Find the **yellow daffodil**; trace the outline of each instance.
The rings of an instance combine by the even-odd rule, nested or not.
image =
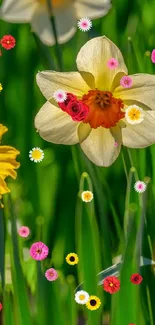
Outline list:
[[[39,72],[37,75],[37,82],[40,89],[47,100],[35,118],[35,125],[42,138],[50,142],[60,144],[71,145],[79,143],[86,156],[94,163],[99,166],[109,166],[115,161],[120,152],[121,144],[130,148],[140,148],[149,146],[155,142],[155,97],[154,93],[155,85],[155,76],[147,74],[136,74],[128,77],[130,89],[125,83],[122,87],[122,78],[126,76],[128,72],[121,53],[115,44],[105,37],[97,37],[87,42],[79,51],[76,62],[79,72],[69,72],[65,73],[48,71]],[[61,89],[76,96],[81,101],[89,108],[89,113],[83,121],[75,121],[63,110],[58,105],[53,99],[53,94],[57,89]],[[125,117],[125,111],[130,106],[130,119]],[[135,109],[131,109],[131,105],[138,111],[137,107],[140,107],[135,119]],[[140,123],[137,123],[138,118],[141,118]]]
[[[4,146],[0,145],[0,199],[1,199],[3,194],[10,192],[10,191],[6,184],[5,179],[8,176],[10,176],[15,179],[17,175],[16,171],[13,169],[17,169],[20,165],[20,163],[16,161],[16,156],[21,153],[20,152],[14,148],[10,146]],[[4,126],[1,123],[0,125],[0,140],[1,142],[2,135],[8,131],[8,129]]]
[[[58,37],[58,41],[60,44],[68,41],[73,36],[77,29],[76,22],[77,19],[83,17],[89,17],[90,19],[94,19],[105,16],[111,8],[111,0],[57,0],[51,0],[53,13],[55,17],[56,26]],[[2,5],[0,9],[0,18],[6,21],[14,23],[22,23],[26,22],[31,23],[32,31],[36,33],[43,43],[47,45],[53,45],[55,41],[51,25],[47,7],[47,0],[3,0]]]

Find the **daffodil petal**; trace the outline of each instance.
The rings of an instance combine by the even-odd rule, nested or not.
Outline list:
[[[102,17],[106,15],[110,9],[111,7],[110,0],[76,0],[75,3],[75,7],[78,19],[79,18],[84,17],[88,17],[92,19],[94,19]]]
[[[130,105],[138,103],[140,107],[140,103],[153,110],[155,110],[155,98],[154,94],[155,90],[155,75],[145,74],[136,74],[134,75],[129,76],[132,80],[132,87],[130,88],[124,88],[120,86],[115,89],[113,93],[113,96],[117,98],[121,98],[124,102],[125,104],[129,104],[130,101]]]
[[[145,114],[144,120],[140,123],[135,125],[129,124],[124,128],[122,130],[122,139],[123,145],[124,145],[130,148],[141,148],[146,147],[154,143],[155,143],[155,112],[153,111],[146,111]]]
[[[102,127],[100,127],[96,129],[92,129],[88,137],[80,145],[86,156],[95,164],[99,166],[109,167],[116,159],[118,156],[120,151],[121,143],[120,144],[119,142],[117,147],[115,147],[115,141],[116,141],[110,130]],[[119,128],[117,132],[120,132]],[[117,141],[119,137],[120,136],[118,136]]]
[[[30,22],[31,19],[34,12],[38,5],[38,3],[37,1],[27,0],[21,1],[23,0],[4,0],[0,9],[0,15],[1,19],[12,22]]]
[[[53,105],[49,102],[47,101],[43,106],[38,113],[35,118],[35,126],[39,133],[42,138],[47,141],[57,144],[71,145],[75,144],[79,142],[78,134],[77,129],[78,131],[79,122],[77,122],[73,121],[71,117],[66,113],[64,112],[59,108]]]
[[[83,123],[82,121],[79,125],[78,130],[78,135],[80,144],[81,143],[87,138],[91,131],[92,130],[89,124],[90,123]]]
[[[87,42],[80,50],[78,54],[76,62],[77,62],[77,66],[79,71],[86,71],[91,73],[95,78],[95,87],[101,90],[111,90],[112,83],[117,73],[122,72],[127,74],[127,69],[122,55],[120,51],[116,45],[104,36],[100,37],[94,38]],[[107,62],[112,58],[116,59],[118,63],[118,67],[112,70],[107,66]]]
[[[62,6],[57,8],[53,8],[53,10],[55,18],[56,27],[58,39],[58,43],[61,44],[66,42],[70,39],[72,38],[75,33],[77,28],[76,23],[76,19],[75,12],[74,8],[70,2],[68,2],[68,5]]]
[[[61,89],[67,92],[69,92],[80,97],[85,93],[87,93],[89,89],[90,91],[90,86],[88,85],[94,84],[94,80],[93,76],[89,73],[69,72],[63,72],[47,71],[43,71],[38,73],[36,77],[37,83],[41,91],[47,100],[50,100],[53,96],[54,92],[59,89]],[[88,79],[88,83],[87,85],[87,81]]]
[[[41,40],[44,44],[49,45],[53,45],[55,44],[55,40],[50,19],[46,5],[39,4],[41,5],[37,6],[36,10],[35,10],[31,21],[32,31],[36,33],[36,34]]]

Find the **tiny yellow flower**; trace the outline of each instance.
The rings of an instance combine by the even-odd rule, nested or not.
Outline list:
[[[69,253],[66,257],[66,262],[71,265],[73,265],[78,264],[79,260],[78,255],[74,253]]]
[[[136,124],[141,123],[144,119],[144,113],[143,109],[136,105],[130,105],[132,106],[128,106],[125,112],[125,117],[128,123],[132,124]]]
[[[0,93],[3,89],[3,87],[1,83],[0,84]]]
[[[90,191],[83,191],[81,195],[82,200],[85,202],[91,202],[93,198],[93,193]]]
[[[89,301],[86,303],[86,307],[90,310],[95,310],[99,308],[101,304],[101,303],[100,299],[96,296],[93,296],[93,295],[89,297]]]
[[[30,160],[36,162],[34,163],[40,162],[42,161],[44,157],[44,153],[43,150],[37,147],[29,151],[29,156]]]

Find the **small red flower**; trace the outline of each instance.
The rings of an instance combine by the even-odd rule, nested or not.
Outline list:
[[[16,42],[15,38],[11,35],[4,35],[2,39],[1,38],[1,43],[2,47],[6,49],[7,50],[9,50],[15,47],[16,43]]]
[[[70,115],[74,121],[81,121],[85,119],[89,111],[89,109],[87,105],[85,104],[80,100],[78,100],[76,96],[70,93],[67,93],[67,99],[63,102],[62,103],[58,102],[59,107],[64,111]]]
[[[103,282],[103,287],[105,291],[110,293],[111,294],[115,293],[115,292],[119,291],[120,287],[120,283],[119,279],[115,276],[108,276],[110,277],[106,277]]]
[[[131,278],[130,279],[133,284],[140,284],[142,282],[143,278],[140,274],[136,273],[137,274],[132,274]]]
[[[0,305],[0,312],[3,308],[3,306],[1,302]]]
[[[66,111],[67,107],[68,104],[72,101],[78,100],[77,99],[77,97],[71,93],[67,93],[67,99],[63,102],[62,103],[58,102],[59,107],[64,111]]]

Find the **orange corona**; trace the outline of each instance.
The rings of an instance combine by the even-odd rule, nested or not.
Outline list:
[[[87,116],[83,122],[85,123],[89,123],[91,127],[95,129],[98,127],[102,126],[106,128],[110,128],[116,126],[116,125],[119,121],[121,119],[125,117],[125,113],[121,111],[124,106],[123,101],[119,99],[113,97],[111,92],[107,91],[102,91],[95,89],[97,90],[92,90],[88,91],[88,94],[86,94],[82,97],[82,101],[89,107],[89,112]]]

